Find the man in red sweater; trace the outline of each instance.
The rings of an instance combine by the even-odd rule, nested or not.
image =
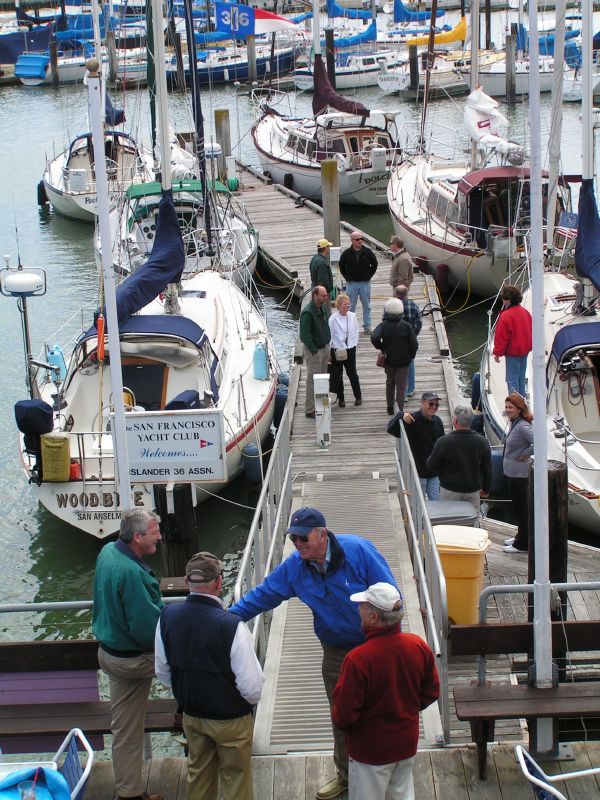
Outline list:
[[[508,393],[517,392],[525,398],[525,382],[528,353],[532,350],[532,318],[528,310],[521,306],[522,295],[518,287],[511,285],[505,285],[500,294],[502,302],[502,308],[496,323],[494,338],[493,353],[495,361],[499,362],[501,357],[505,357],[506,363],[506,378]]]
[[[381,582],[372,585],[363,592],[352,594],[350,600],[360,603],[359,612],[367,641],[346,654],[333,696],[332,717],[335,725],[346,732],[346,744],[349,756],[349,800],[415,800],[412,767],[417,748],[419,733],[419,712],[439,698],[439,680],[432,651],[420,637],[400,630],[402,611],[400,594],[393,585]]]

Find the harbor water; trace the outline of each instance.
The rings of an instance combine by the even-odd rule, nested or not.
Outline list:
[[[81,324],[76,315],[80,306],[97,302],[98,279],[92,246],[93,226],[68,220],[37,206],[37,185],[43,174],[46,157],[62,151],[70,137],[86,128],[86,87],[69,85],[59,89],[7,86],[0,88],[0,173],[3,178],[0,199],[0,246],[14,267],[20,261],[26,266],[43,267],[47,273],[48,291],[45,297],[28,300],[33,351],[37,356],[45,342],[55,344],[54,334],[65,322],[66,328],[55,342],[65,341]],[[0,405],[0,481],[3,508],[0,517],[0,602],[85,599],[91,596],[94,565],[101,543],[53,519],[35,503],[19,464],[13,404],[26,396],[25,371],[20,314],[15,299],[0,298],[2,401]],[[240,553],[243,548],[258,490],[238,480],[221,497],[204,503],[199,513],[199,532],[202,549],[212,550],[224,558],[231,589]],[[203,99],[207,131],[210,135],[215,109],[229,108],[233,153],[251,165],[259,166],[249,132],[254,113],[246,90],[228,87],[206,92]],[[448,334],[466,396],[471,373],[478,368],[480,349],[487,327],[489,302],[448,316]],[[276,342],[282,371],[287,371],[296,334],[296,321],[286,291],[273,291],[259,269],[258,280],[266,304],[269,326]],[[581,169],[581,131],[579,106],[564,106],[563,134],[563,171],[578,174]],[[402,124],[414,137],[419,129],[420,109],[383,94],[376,88],[357,91],[357,98],[373,109],[400,109]],[[393,231],[386,206],[373,210],[344,207],[341,216],[384,242]],[[124,106],[131,130],[141,129],[141,136],[147,143],[146,90],[114,95],[115,102]],[[430,122],[442,121],[448,131],[462,130],[462,100],[441,100],[431,106]],[[526,141],[528,123],[526,102],[507,110],[513,140]],[[171,117],[177,130],[191,130],[190,116],[182,96],[171,96]],[[550,124],[550,95],[542,97],[543,136],[546,140]],[[34,628],[39,635],[56,635],[62,621],[48,622]],[[4,618],[0,626],[7,637],[19,639],[19,635]],[[447,300],[450,310],[461,308],[466,298],[456,295]],[[311,94],[298,96],[298,107],[309,113]],[[160,574],[160,558],[153,564]]]

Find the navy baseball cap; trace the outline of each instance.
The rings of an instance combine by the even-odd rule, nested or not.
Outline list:
[[[288,530],[288,534],[307,535],[313,528],[326,528],[326,522],[325,518],[321,512],[314,508],[308,507],[304,507],[295,512],[292,516]]]

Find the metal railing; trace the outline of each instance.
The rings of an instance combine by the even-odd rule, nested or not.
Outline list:
[[[415,583],[427,641],[435,655],[440,681],[440,696],[438,704],[442,720],[445,743],[450,742],[450,726],[448,684],[448,612],[445,576],[437,549],[418,474],[404,426],[400,424],[400,438],[396,447],[396,461],[398,476],[398,495],[415,577]]]
[[[234,598],[236,602],[247,592],[256,586],[281,562],[285,538],[292,500],[291,464],[292,455],[290,443],[291,422],[289,404],[284,411],[273,447],[271,458],[269,463],[241,562],[234,590]],[[251,624],[252,633],[258,658],[263,664],[265,659],[271,613],[256,616]]]
[[[487,623],[488,608],[487,604],[490,597],[502,594],[533,594],[535,590],[535,584],[518,584],[514,585],[492,586],[484,588],[480,595],[479,602],[479,623]],[[551,584],[551,591],[556,593],[574,591],[578,592],[583,591],[600,591],[600,582],[566,582]],[[478,657],[478,685],[484,685],[486,677],[486,656],[483,654]],[[569,651],[568,642],[565,633],[565,650]],[[509,642],[507,642],[507,652],[511,652],[508,649]]]

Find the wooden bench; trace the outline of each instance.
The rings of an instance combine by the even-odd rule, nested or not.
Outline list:
[[[495,720],[527,718],[530,732],[537,718],[566,719],[600,717],[600,681],[593,681],[563,682],[551,689],[541,689],[527,685],[477,685],[454,687],[453,692],[457,719],[470,722],[472,739],[477,745],[479,777],[485,779],[487,771],[487,745],[494,740]],[[449,656],[475,655],[480,656],[531,652],[533,648],[533,623],[490,623],[484,624],[451,626],[449,641]],[[565,652],[599,651],[600,621],[569,621],[563,622],[552,622],[552,649],[554,658],[564,658]]]
[[[458,720],[470,721],[472,738],[477,746],[479,777],[484,780],[487,775],[487,745],[494,740],[495,720],[527,718],[530,728],[536,718],[561,718],[600,717],[600,681],[563,684],[547,689],[542,689],[525,685],[506,685],[457,687],[453,689],[456,714]]]
[[[98,644],[95,640],[74,640],[68,641],[13,642],[0,643],[0,745],[6,753],[33,752],[49,752],[56,748],[55,743],[63,741],[65,733],[75,727],[80,728],[91,737],[110,733],[111,716],[110,703],[99,699],[97,676],[99,668],[97,656]],[[145,730],[150,733],[179,730],[174,721],[176,705],[175,699],[151,699],[148,703],[145,720]],[[102,747],[102,740],[92,745]]]

